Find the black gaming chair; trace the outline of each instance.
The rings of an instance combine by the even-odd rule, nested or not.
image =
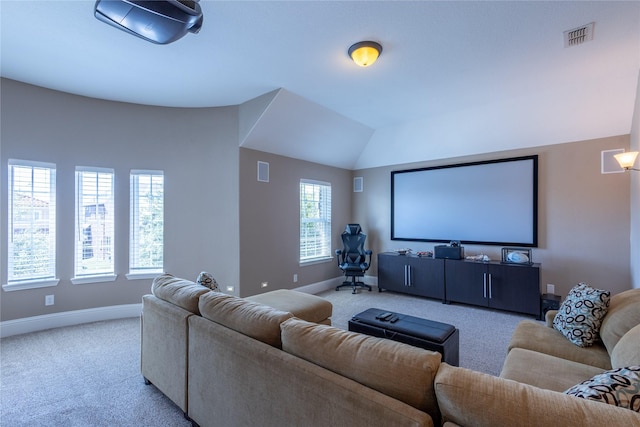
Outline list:
[[[371,260],[372,250],[364,250],[364,245],[366,238],[366,234],[362,233],[362,230],[359,224],[348,224],[345,231],[341,235],[343,243],[343,250],[336,250],[335,252],[338,262],[338,266],[344,273],[347,279],[340,285],[336,287],[336,291],[345,286],[352,288],[352,293],[355,294],[357,288],[367,288],[370,292],[372,287],[356,279],[364,276],[365,272],[369,269]],[[347,280],[350,276],[351,281]],[[368,263],[366,258],[368,256]]]

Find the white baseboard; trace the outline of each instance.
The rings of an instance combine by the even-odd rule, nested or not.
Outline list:
[[[0,323],[0,338],[43,330],[100,321],[140,316],[142,309],[142,303],[112,306],[64,312],[5,321]],[[295,288],[296,291],[312,294],[316,294],[328,290],[333,289],[344,281],[344,276],[340,276],[335,278]],[[368,284],[377,286],[377,277],[371,276],[365,276],[364,280]]]
[[[299,287],[294,289],[294,290],[310,294],[316,294],[336,287],[342,280],[341,276],[340,278],[336,278]]]
[[[0,338],[37,331],[92,322],[140,316],[142,309],[142,303],[102,307],[97,308],[63,312],[12,320],[0,322]]]
[[[333,289],[344,282],[344,276],[339,276],[339,277],[321,282],[311,284],[296,288],[294,290],[311,294],[317,294],[324,291],[328,290]],[[364,276],[364,282],[370,285],[377,286],[377,277],[373,276]]]

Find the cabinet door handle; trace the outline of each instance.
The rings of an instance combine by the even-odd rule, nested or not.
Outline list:
[[[408,267],[405,263],[404,268],[404,286],[407,286],[407,267]]]
[[[489,273],[489,299],[492,299],[492,275],[493,274]]]
[[[483,296],[486,300],[487,296],[487,273],[483,273]]]

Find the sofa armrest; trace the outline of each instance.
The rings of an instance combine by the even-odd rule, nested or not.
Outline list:
[[[489,426],[506,425],[510,426],[539,425],[581,426],[590,425],[640,425],[640,414],[624,408],[567,395],[563,393],[547,390],[478,372],[451,366],[443,362],[435,378],[435,391],[443,422],[451,422],[463,426]]]
[[[178,405],[183,412],[187,412],[187,408],[188,327],[188,320],[194,313],[152,295],[144,295],[142,299],[143,312],[141,326],[141,347],[140,366],[143,377]]]
[[[553,328],[553,322],[555,317],[558,312],[558,310],[548,310],[545,315],[546,326]]]

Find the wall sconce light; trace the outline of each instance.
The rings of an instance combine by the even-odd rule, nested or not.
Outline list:
[[[374,63],[382,52],[382,47],[379,43],[371,41],[364,41],[353,44],[349,49],[348,54],[356,64],[362,67],[368,67]]]
[[[639,153],[640,152],[634,151],[636,152],[625,152],[614,155],[614,157],[618,162],[621,167],[626,170],[631,170],[640,171],[640,169],[632,168]]]

